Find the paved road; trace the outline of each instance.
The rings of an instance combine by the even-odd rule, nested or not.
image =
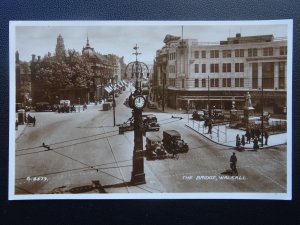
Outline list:
[[[181,114],[180,115],[155,112],[162,129],[158,133],[162,138],[162,131],[166,129],[175,129],[180,131],[184,140],[189,144],[190,150],[187,154],[180,154],[178,160],[169,158],[163,160],[145,161],[146,185],[133,186],[128,183],[131,178],[133,142],[133,132],[127,132],[123,135],[118,135],[118,127],[113,127],[112,111],[102,111],[101,105],[94,106],[90,105],[86,111],[72,114],[60,114],[51,112],[37,113],[30,113],[36,116],[37,122],[36,127],[27,126],[22,134],[16,141],[16,153],[15,188],[16,194],[22,194],[39,193],[43,194],[54,193],[96,193],[100,192],[115,193],[142,193],[223,192],[249,192],[282,193],[286,192],[286,159],[287,155],[285,145],[256,152],[247,151],[243,152],[237,152],[239,177],[224,176],[221,174],[229,168],[229,158],[234,150],[226,147],[217,145],[204,138],[184,125],[187,121],[187,115]],[[127,120],[131,115],[131,110],[122,104],[129,93],[125,92],[117,99],[116,116],[116,123],[119,124]],[[99,181],[100,185],[91,186],[93,180]],[[43,142],[50,146],[50,150],[41,146]],[[182,120],[171,116],[184,116]]]

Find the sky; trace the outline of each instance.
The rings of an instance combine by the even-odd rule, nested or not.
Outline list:
[[[137,44],[141,55],[138,56],[138,60],[149,64],[153,63],[156,54],[156,50],[161,49],[164,45],[163,41],[166,35],[169,34],[186,38],[196,39],[200,42],[219,42],[226,39],[230,36],[232,37],[239,33],[243,36],[261,35],[272,34],[275,38],[288,36],[287,21],[246,21],[216,22],[182,21],[100,21],[37,21],[33,22],[25,21],[22,22],[18,21],[11,24],[10,40],[13,44],[10,51],[19,51],[20,60],[25,61],[30,61],[32,54],[43,57],[49,52],[54,55],[58,35],[61,34],[64,41],[65,49],[74,49],[81,52],[86,43],[88,37],[90,45],[97,52],[104,54],[114,54],[118,56],[124,56],[125,64],[135,60],[134,51],[133,47]]]

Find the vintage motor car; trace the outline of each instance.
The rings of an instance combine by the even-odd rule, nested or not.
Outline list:
[[[124,123],[119,125],[119,134],[124,134],[124,132],[129,131],[133,131],[134,129],[134,120],[132,116],[131,118],[130,118],[125,122]]]
[[[163,159],[167,157],[167,153],[162,144],[162,141],[160,137],[156,135],[151,135],[146,138],[146,146],[145,144],[146,150],[146,158],[149,159]]]
[[[205,119],[205,115],[204,111],[194,111],[192,115],[193,120],[202,121],[206,120]]]
[[[157,109],[157,107],[155,103],[150,101],[148,103],[148,108],[151,109]]]
[[[260,116],[260,120],[262,120],[262,117],[264,121],[269,121],[269,120],[271,116],[272,115],[268,112],[263,112],[263,116],[264,117]]]
[[[224,113],[223,115],[223,110],[221,109],[214,109],[213,112],[213,118],[215,119],[224,120],[225,118]]]
[[[144,130],[145,132],[150,131],[159,131],[160,126],[158,122],[157,124],[157,117],[155,115],[151,114],[146,114],[144,115],[143,116],[143,120]]]
[[[49,102],[37,102],[35,105],[35,111],[38,112],[49,111],[53,111],[53,109]]]
[[[30,107],[28,106],[24,106],[24,103],[16,103],[16,112],[21,109],[23,109],[27,112],[30,111]]]
[[[165,149],[166,149],[168,153],[174,153],[172,152],[179,153],[184,153],[188,152],[189,148],[188,144],[181,139],[181,135],[178,131],[174,130],[166,130],[164,131],[163,132],[163,145]]]

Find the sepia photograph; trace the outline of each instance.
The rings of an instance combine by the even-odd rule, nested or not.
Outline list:
[[[257,21],[10,21],[9,28],[9,90],[10,116],[9,123],[9,200],[38,199],[271,199],[288,200],[292,198],[292,66],[293,20],[261,20]]]

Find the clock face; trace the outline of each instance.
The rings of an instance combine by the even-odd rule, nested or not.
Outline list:
[[[142,96],[137,96],[136,98],[135,96],[134,103],[135,108],[140,109],[144,108],[145,104],[145,98]]]

